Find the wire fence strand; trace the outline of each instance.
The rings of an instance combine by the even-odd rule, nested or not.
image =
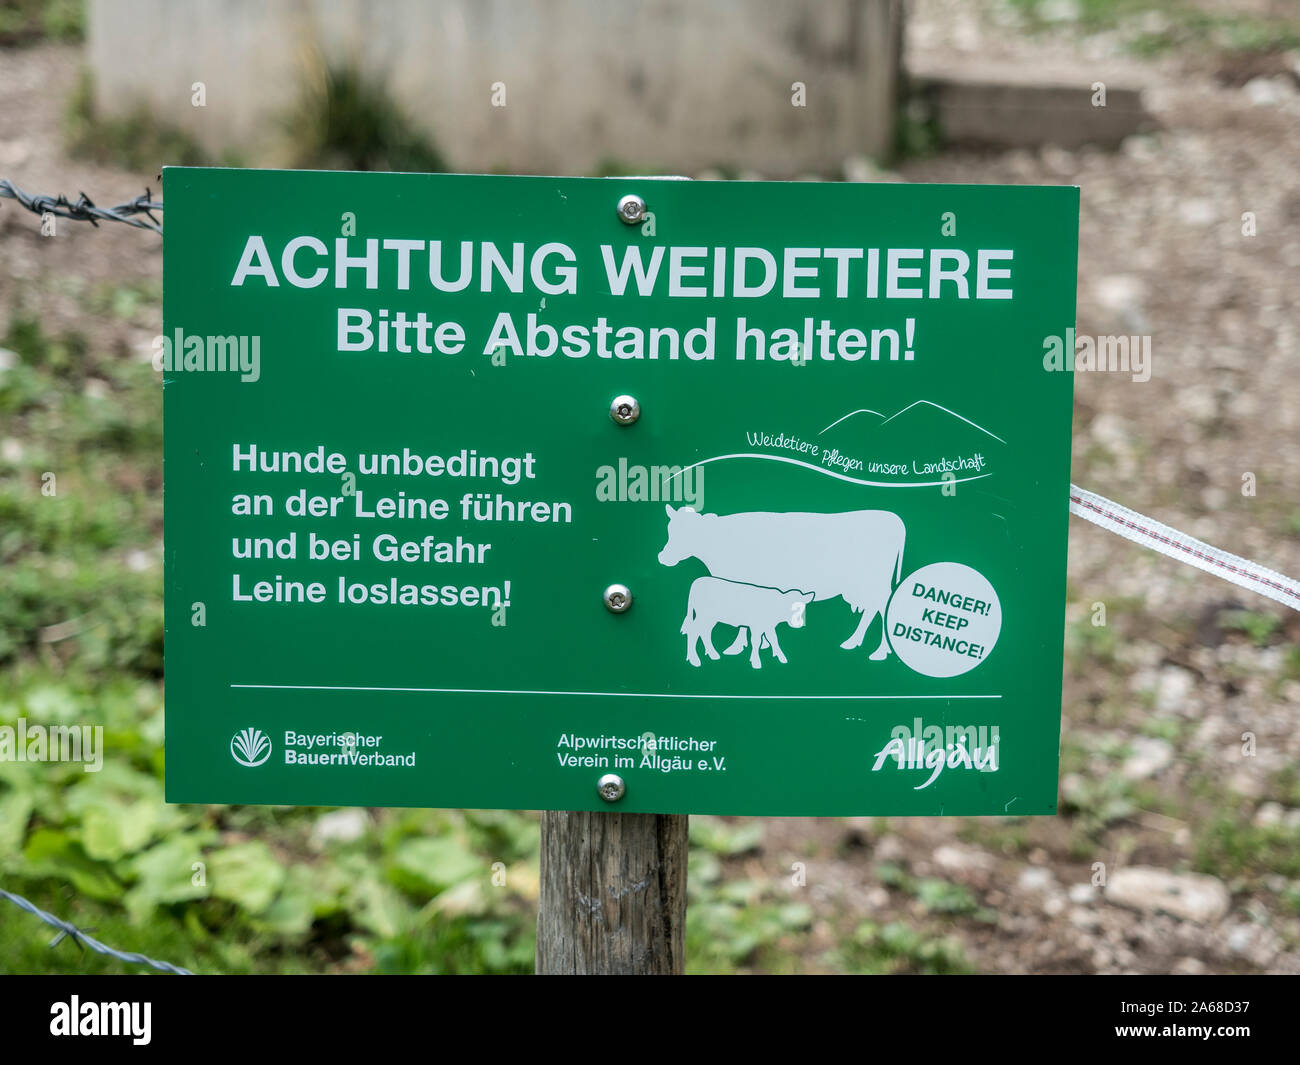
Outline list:
[[[65,936],[99,954],[111,957],[126,963],[147,965],[159,971],[179,975],[194,975],[191,971],[164,961],[158,961],[140,953],[120,951],[106,945],[75,926],[41,909],[24,897],[0,889],[0,898],[5,899],[57,929],[59,933],[50,943],[51,948],[57,945]]]
[[[0,178],[0,198],[13,199],[29,211],[40,216],[51,214],[59,217],[88,222],[97,227],[100,221],[113,221],[162,234],[162,225],[153,214],[163,210],[163,203],[154,201],[150,190],[147,186],[144,193],[127,202],[109,207],[99,207],[82,191],[75,202],[60,194],[54,197],[27,193],[7,179]]]

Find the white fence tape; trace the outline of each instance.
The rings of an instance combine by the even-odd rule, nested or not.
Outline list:
[[[1300,612],[1300,582],[1253,562],[1214,547],[1103,497],[1071,484],[1069,505],[1071,512],[1103,528],[1167,556],[1174,558],[1242,587],[1273,599]]]

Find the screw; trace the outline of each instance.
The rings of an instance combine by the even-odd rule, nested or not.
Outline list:
[[[639,223],[646,217],[646,204],[640,196],[634,194],[630,194],[623,197],[618,201],[617,212],[620,220],[627,224],[632,225]]]
[[[605,802],[615,802],[621,799],[626,793],[626,786],[624,780],[616,774],[606,774],[597,781],[597,792]]]
[[[620,395],[613,400],[610,407],[610,417],[619,425],[630,425],[638,420],[640,413],[639,402],[633,397],[629,395]]]
[[[605,605],[609,611],[616,614],[626,612],[632,604],[632,594],[627,586],[620,584],[613,584],[605,589],[603,597]]]

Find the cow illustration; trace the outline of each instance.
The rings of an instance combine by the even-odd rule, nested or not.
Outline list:
[[[696,650],[697,641],[702,641],[708,658],[716,661],[721,657],[712,642],[711,636],[714,625],[721,623],[747,629],[757,636],[752,639],[751,666],[761,669],[760,646],[769,645],[776,659],[783,664],[787,662],[777,639],[776,626],[782,623],[791,623],[798,627],[802,624],[802,605],[812,600],[812,594],[796,590],[786,591],[704,576],[696,579],[690,587],[687,612],[680,631],[687,637],[687,662],[698,667],[701,663]]]
[[[903,521],[890,511],[868,510],[831,513],[783,512],[747,512],[728,515],[700,514],[690,508],[666,506],[669,536],[658,557],[661,564],[673,566],[690,557],[698,558],[715,578],[773,589],[802,589],[818,601],[840,597],[861,616],[853,634],[840,645],[847,650],[859,647],[876,616],[882,616],[880,644],[869,658],[880,661],[891,654],[882,615],[895,585],[900,579],[905,536]],[[728,652],[743,650],[743,631]],[[756,656],[761,639],[752,640]]]

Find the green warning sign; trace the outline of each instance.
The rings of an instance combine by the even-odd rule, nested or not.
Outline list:
[[[1056,807],[1073,373],[1049,356],[1073,327],[1079,192],[1074,188],[498,177],[168,168],[164,327],[154,355],[165,385],[167,798],[181,802],[577,809],[782,815],[1051,813]]]

